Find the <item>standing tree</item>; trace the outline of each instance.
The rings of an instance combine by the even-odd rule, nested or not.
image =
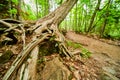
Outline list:
[[[16,19],[18,20],[22,19],[20,18],[21,8],[21,4],[22,0],[18,0],[18,4],[16,6],[17,10]]]
[[[102,37],[104,33],[105,28],[107,24],[107,22],[109,15],[109,9],[111,4],[111,0],[108,0],[108,1],[105,14],[104,18],[104,22],[102,26],[101,25],[100,36]]]
[[[65,40],[64,36],[60,33],[58,28],[60,23],[61,23],[66,16],[72,8],[73,7],[75,3],[77,3],[78,0],[67,0],[62,4],[57,9],[50,13],[46,16],[38,20],[34,26],[31,29],[29,29],[33,31],[32,36],[33,37],[31,42],[27,45],[24,48],[21,52],[17,57],[16,59],[11,66],[11,67],[4,76],[3,79],[4,80],[17,80],[15,79],[20,80],[36,80],[36,68],[38,55],[39,49],[39,45],[37,45],[44,41],[51,39],[52,36],[53,38],[53,40],[58,44],[59,52],[65,53],[64,54],[65,56],[72,57],[70,50],[69,52],[66,46],[65,45]],[[27,55],[32,56],[28,58],[27,56],[29,56]],[[27,58],[27,61],[26,59]],[[15,76],[12,76],[13,75]]]
[[[90,23],[88,28],[88,32],[90,32],[93,27],[94,20],[96,16],[97,11],[99,11],[99,7],[100,7],[101,0],[98,0],[98,2],[95,9],[91,18]]]

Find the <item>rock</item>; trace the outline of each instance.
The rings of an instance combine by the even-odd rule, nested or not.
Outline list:
[[[70,71],[67,69],[65,65],[63,65],[63,64],[59,59],[59,57],[55,57],[53,60],[49,61],[46,62],[44,67],[42,71],[41,72],[41,76],[39,80],[70,80],[68,79],[70,75]]]
[[[110,73],[114,75],[115,73],[116,75],[116,71],[111,67],[104,67],[101,69],[105,70],[105,71]]]

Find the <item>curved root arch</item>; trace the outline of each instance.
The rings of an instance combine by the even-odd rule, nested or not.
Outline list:
[[[17,57],[11,66],[11,67],[4,76],[3,79],[4,80],[30,80],[28,79],[32,80],[36,80],[36,70],[37,60],[38,56],[39,48],[40,43],[46,39],[50,39],[50,37],[55,36],[55,39],[53,39],[59,43],[58,46],[60,50],[60,52],[64,53],[66,56],[70,57],[72,56],[71,53],[70,53],[65,45],[65,39],[63,35],[59,32],[58,27],[58,26],[62,20],[63,20],[74,5],[77,1],[78,0],[66,0],[64,3],[53,12],[49,14],[45,17],[41,19],[36,22],[36,25],[32,26],[29,30],[32,30],[33,32],[33,37],[31,42],[27,45],[25,47]],[[29,56],[31,57],[28,57]]]

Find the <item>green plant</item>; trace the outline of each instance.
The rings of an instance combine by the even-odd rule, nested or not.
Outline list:
[[[18,4],[18,0],[12,0],[13,3],[17,5]]]
[[[17,14],[17,9],[13,8],[14,9],[10,9],[8,12],[11,14]]]
[[[39,63],[42,63],[46,61],[46,59],[43,55],[40,59],[39,58],[37,62]]]
[[[77,48],[81,48],[83,46],[81,44],[77,43],[67,40],[67,42],[66,42],[68,46],[70,46],[76,49]]]
[[[84,48],[82,48],[82,53],[80,54],[82,57],[89,58],[91,56],[91,52]]]
[[[70,41],[67,41],[67,45],[76,49],[78,49],[78,48],[82,50],[82,53],[80,53],[81,56],[87,58],[89,58],[90,57],[92,53],[81,45],[81,44]]]

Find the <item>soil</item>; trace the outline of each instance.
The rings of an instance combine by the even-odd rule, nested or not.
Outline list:
[[[37,72],[37,79],[40,80],[120,80],[120,46],[116,46],[116,42],[114,41],[104,39],[100,39],[80,34],[76,34],[75,32],[69,31],[68,31],[65,36],[67,39],[72,41],[76,43],[79,43],[84,47],[89,50],[92,54],[89,58],[84,58],[79,55],[81,54],[74,54],[74,59],[73,59],[66,57],[60,56],[59,54],[55,53],[44,56],[38,59]],[[1,80],[6,71],[8,70],[11,64],[16,57],[18,55],[14,53],[19,53],[19,51],[13,50],[11,48],[11,50],[15,56],[14,56],[8,61],[3,64],[0,64],[0,80]]]
[[[88,37],[84,35],[78,34],[77,34],[74,32],[70,31],[66,33],[66,38],[68,38],[68,39],[73,41],[74,42],[82,44],[85,48],[92,52],[92,54],[91,58],[97,62],[98,63],[93,64],[95,63],[91,60],[89,59],[88,58],[86,62],[90,62],[92,64],[90,65],[88,63],[88,66],[94,65],[99,65],[100,68],[99,69],[101,68],[102,73],[100,74],[102,74],[102,78],[104,78],[101,80],[120,80],[120,46],[116,46],[113,42],[113,41],[109,40],[105,40],[105,39],[101,41],[101,39],[96,39],[98,38],[94,39],[93,37]],[[105,76],[105,75],[109,76],[109,78]],[[111,43],[109,42],[111,41]]]
[[[73,32],[70,32],[70,31],[66,33],[66,38],[67,38],[73,41],[81,44],[86,48],[93,53],[95,54],[92,55],[97,55],[95,53],[100,54],[98,53],[103,54],[113,59],[113,60],[120,61],[120,57],[119,59],[120,55],[120,46],[117,46],[113,44],[113,45],[108,43],[111,43],[107,40],[105,40],[109,42],[104,42],[99,40],[98,38],[98,40],[90,37],[88,37],[84,35],[77,34]]]
[[[102,39],[95,39],[92,37],[88,37],[85,35],[77,34],[71,31],[67,32],[65,37],[69,40],[70,40],[76,43],[79,43],[91,52],[92,52],[92,55],[88,58],[84,58],[79,55],[81,54],[74,54],[74,59],[63,57],[59,56],[61,55],[55,54],[49,55],[44,57],[44,61],[45,60],[42,64],[38,64],[38,76],[39,74],[38,80],[120,80],[120,58],[119,60],[120,54],[120,47],[115,45],[114,42],[115,41],[107,42],[110,40]],[[77,48],[76,50],[78,50]]]

